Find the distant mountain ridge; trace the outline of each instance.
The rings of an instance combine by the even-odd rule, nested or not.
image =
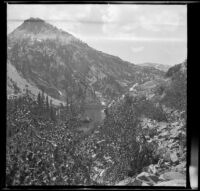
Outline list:
[[[140,66],[153,67],[159,70],[166,72],[171,66],[170,65],[166,65],[157,63],[144,63],[140,64]]]
[[[57,28],[41,19],[37,18],[30,18],[8,35],[8,61],[16,70],[22,78],[40,90],[42,90],[47,94],[53,98],[61,101],[65,101],[67,96],[73,97],[73,99],[83,99],[80,97],[84,97],[86,103],[93,103],[108,102],[119,96],[135,83],[141,83],[164,75],[165,73],[154,68],[148,68],[136,65],[123,60],[118,57],[107,54],[96,50],[90,47],[85,43],[66,32]],[[8,78],[12,79],[12,76],[8,75]]]

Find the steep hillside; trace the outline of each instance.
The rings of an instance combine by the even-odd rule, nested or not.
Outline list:
[[[20,96],[25,93],[26,89],[28,88],[31,92],[34,95],[38,95],[39,91],[40,92],[42,91],[33,84],[29,83],[26,79],[22,77],[13,65],[8,62],[7,67],[7,94],[9,98],[13,96]],[[61,101],[52,97],[49,98],[52,100],[53,105],[60,105],[61,103],[63,104],[65,103]]]
[[[9,99],[7,106],[7,126],[8,138],[6,158],[6,185],[10,186],[17,185],[102,185],[159,186],[186,186],[186,121],[184,117],[184,112],[163,110],[160,106],[156,106],[153,101],[142,98],[127,96],[115,107],[110,107],[102,124],[93,124],[95,127],[91,133],[82,133],[77,129],[81,126],[81,121],[68,118],[63,120],[59,117],[53,119],[51,115],[51,110],[45,102],[41,105],[39,99],[36,101],[27,94],[19,99]]]
[[[140,84],[135,84],[131,89],[130,87],[128,94],[132,95],[133,96],[145,96],[149,99],[155,102],[160,103],[170,108],[181,110],[186,110],[187,94],[187,61],[182,62],[184,63],[178,64],[172,67],[166,72],[164,77],[158,78],[151,80],[139,85]]]
[[[135,186],[186,186],[186,157],[187,153],[186,142],[186,133],[187,121],[186,107],[187,97],[186,93],[187,75],[187,61],[170,68],[166,73],[165,78],[158,79],[149,81],[142,84],[134,84],[125,95],[121,96],[121,98],[112,103],[106,111],[106,117],[103,126],[93,135],[87,141],[87,145],[90,140],[92,146],[98,139],[100,149],[94,158],[102,165],[97,166],[99,176],[93,178],[101,184],[113,185],[114,184],[120,186],[126,185]]]
[[[129,86],[136,82],[140,83],[162,76],[164,72],[151,68],[146,68],[132,64],[122,60],[118,57],[114,56],[95,50],[72,35],[53,26],[38,18],[31,18],[27,20],[10,34],[8,36],[8,60],[28,83],[34,84],[38,89],[42,90],[50,96],[56,99],[64,101],[68,97],[72,97],[76,98],[78,94],[87,98],[86,103],[99,103],[99,101],[103,99],[109,102],[114,98],[119,96],[129,88]]]
[[[187,61],[186,59],[183,63],[175,65],[175,66],[169,68],[167,72],[166,73],[166,77],[174,77],[181,73],[184,75],[186,75],[187,69]]]
[[[174,108],[180,110],[186,110],[187,104],[187,61],[184,61],[183,63],[176,65],[173,67],[172,67],[167,71],[166,76],[167,79],[170,79],[170,85],[166,86],[161,85],[159,88],[161,90],[160,94],[163,91],[164,96],[163,97],[161,101],[161,103],[166,105],[166,106]]]

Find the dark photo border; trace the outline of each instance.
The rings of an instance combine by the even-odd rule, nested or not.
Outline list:
[[[0,180],[0,187],[4,190],[36,190],[40,189],[44,190],[48,189],[55,190],[78,189],[91,190],[133,190],[179,190],[177,189],[191,190],[189,169],[191,164],[193,166],[193,161],[198,162],[199,158],[195,158],[199,155],[196,153],[199,149],[198,126],[198,108],[197,104],[199,101],[194,100],[199,100],[198,93],[198,89],[199,71],[200,70],[196,69],[199,63],[199,47],[200,45],[197,40],[200,34],[199,27],[199,20],[200,6],[199,2],[193,1],[74,1],[69,1],[4,1],[0,7],[1,9],[0,13],[1,13],[1,42],[1,60],[2,60],[1,64],[0,77],[2,78],[1,83],[1,99],[0,103],[2,104],[1,109],[2,113],[1,116],[1,139],[0,137],[1,145],[1,149]],[[187,94],[187,100],[188,104],[187,111],[187,176],[187,181],[186,188],[182,187],[151,187],[143,186],[145,187],[131,186],[12,186],[6,187],[5,183],[6,151],[6,98],[7,100],[6,91],[6,81],[7,43],[7,17],[6,4],[12,4],[77,4],[109,4],[107,3],[114,4],[167,4],[171,5],[176,4],[187,4],[187,8],[188,20],[187,22],[188,32],[187,46],[188,50],[188,61]],[[196,102],[192,105],[192,101]],[[195,166],[199,164],[194,164]]]

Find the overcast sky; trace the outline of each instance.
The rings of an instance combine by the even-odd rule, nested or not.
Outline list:
[[[29,5],[8,5],[7,16],[8,21],[7,24],[8,33],[12,32],[17,27],[23,23],[23,21],[31,17],[37,17],[43,19],[51,24],[72,34],[94,48],[110,54],[118,56],[127,61],[137,64],[145,62],[150,62],[173,65],[184,61],[187,57],[187,5],[137,5],[121,5],[117,4],[107,5],[93,4],[95,5],[78,5],[54,5],[33,5]]]

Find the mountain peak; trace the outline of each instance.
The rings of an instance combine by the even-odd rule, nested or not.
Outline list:
[[[39,18],[30,17],[30,18],[24,21],[24,23],[26,23],[29,22],[27,23],[32,22],[39,22],[44,23],[45,21]]]
[[[28,32],[36,34],[44,30],[51,30],[55,28],[51,25],[47,23],[43,20],[39,18],[35,18],[31,17],[29,19],[25,20],[23,24],[20,27],[21,30],[24,30]]]
[[[9,35],[12,38],[17,39],[21,39],[29,37],[36,37],[44,39],[54,39],[59,36],[63,42],[67,40],[62,38],[73,38],[71,34],[60,29],[59,29],[51,24],[40,18],[29,17],[31,18],[24,20],[24,22]],[[68,42],[69,39],[67,39]]]

